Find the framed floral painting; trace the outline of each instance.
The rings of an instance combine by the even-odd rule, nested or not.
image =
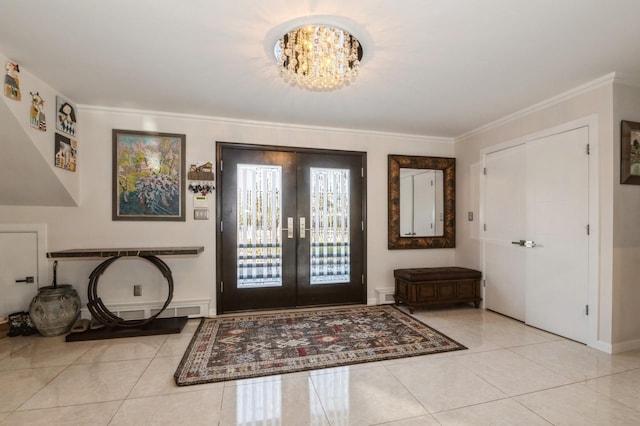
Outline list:
[[[112,220],[180,221],[185,221],[185,155],[186,137],[182,134],[121,130],[112,130],[113,146]]]

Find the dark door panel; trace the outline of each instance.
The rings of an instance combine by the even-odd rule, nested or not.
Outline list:
[[[295,173],[295,155],[291,153],[225,148],[222,153],[223,163],[223,177],[218,189],[221,193],[221,206],[223,229],[219,254],[221,264],[223,312],[296,306],[295,263],[283,259],[295,259],[295,238],[286,238],[286,217],[295,217],[295,180],[281,178]],[[246,170],[254,165],[263,171],[263,176],[246,176]],[[280,169],[281,183],[269,182],[272,187],[267,187],[266,180],[276,179],[270,171]],[[279,206],[274,205],[265,199],[269,195],[273,195],[273,199],[277,199]],[[247,282],[254,278],[252,283],[243,283],[243,276]],[[237,190],[248,184],[249,189]],[[243,211],[238,214],[239,206]]]
[[[218,312],[225,312],[295,307],[300,306],[362,303],[366,302],[365,268],[365,211],[364,170],[366,159],[365,153],[319,150],[274,148],[218,143],[218,180],[217,207],[219,226],[217,237]]]
[[[353,303],[361,303],[363,299],[363,263],[361,255],[364,249],[362,199],[362,178],[363,160],[360,154],[348,154],[304,153],[297,155],[298,184],[297,189],[299,231],[297,248],[298,266],[298,305],[319,305]],[[305,238],[301,238],[300,218],[305,218]]]

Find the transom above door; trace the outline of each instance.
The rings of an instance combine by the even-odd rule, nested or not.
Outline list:
[[[365,175],[366,153],[302,149],[218,143],[217,236],[217,309],[220,313],[238,311],[356,303],[364,303],[366,299],[365,262]]]

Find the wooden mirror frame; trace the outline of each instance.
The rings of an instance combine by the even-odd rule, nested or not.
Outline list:
[[[439,248],[455,248],[455,158],[394,155],[389,154],[388,159],[388,249],[416,249]],[[411,237],[400,237],[400,168],[443,170],[443,192],[444,198],[443,209],[444,217],[443,236]]]

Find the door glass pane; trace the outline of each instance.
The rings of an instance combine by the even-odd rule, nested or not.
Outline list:
[[[311,285],[322,284],[350,283],[350,236],[349,173],[348,169],[312,168],[310,170],[310,252],[310,281]]]
[[[281,248],[282,222],[281,218],[282,208],[281,192],[282,172],[282,166],[242,164],[238,164],[237,173],[237,288],[248,288],[282,286],[282,255]]]

